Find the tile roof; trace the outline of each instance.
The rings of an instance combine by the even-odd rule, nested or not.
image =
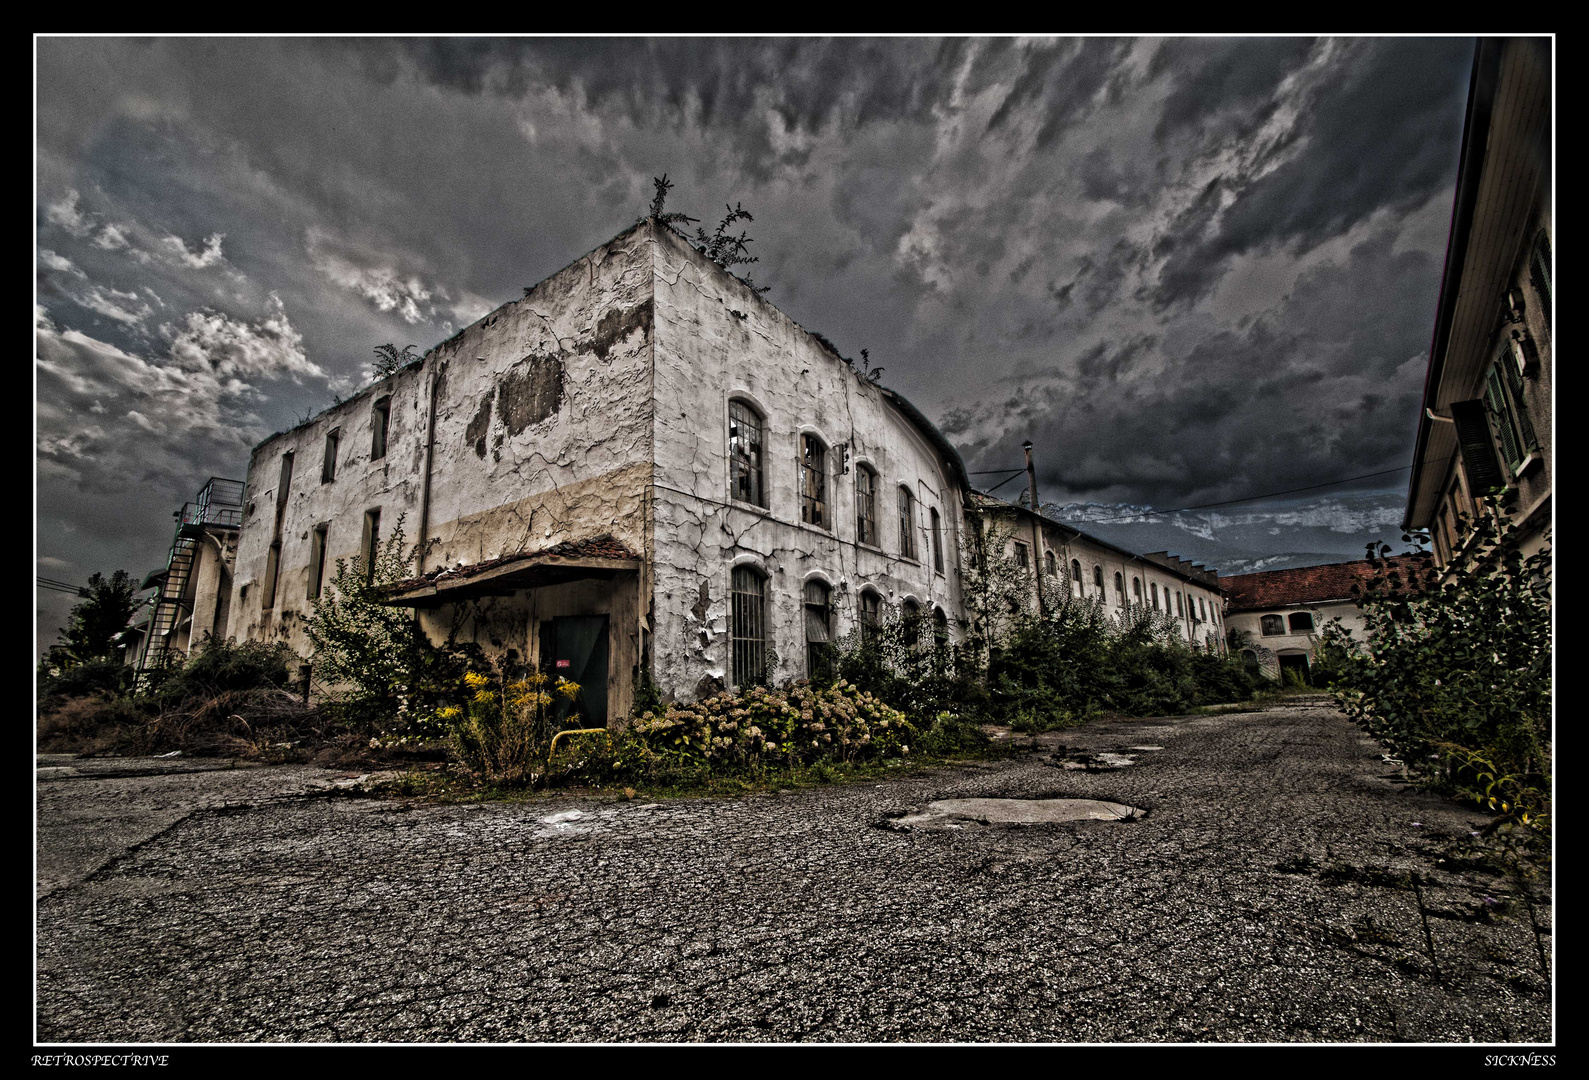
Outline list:
[[[1364,584],[1382,572],[1393,569],[1405,574],[1416,568],[1433,567],[1429,555],[1415,556],[1393,556],[1377,561],[1378,567],[1366,560],[1221,577],[1220,584],[1227,600],[1229,611],[1234,612],[1355,599],[1354,586],[1360,590]]]
[[[484,572],[510,563],[536,561],[554,561],[562,559],[594,559],[639,560],[639,556],[609,534],[604,534],[597,537],[558,543],[540,550],[515,553],[473,564],[439,568],[422,576],[403,580],[387,586],[388,592],[397,593],[428,584],[435,584],[444,580],[449,584],[465,581]]]

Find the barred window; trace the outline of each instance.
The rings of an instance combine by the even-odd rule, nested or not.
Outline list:
[[[914,498],[908,489],[900,487],[899,495],[900,553],[902,557],[913,560],[917,559],[917,550],[915,533]]]
[[[823,677],[827,674],[831,634],[830,590],[826,584],[818,580],[810,580],[805,585],[805,626],[807,646],[807,676],[814,679]]]
[[[731,629],[733,680],[736,686],[746,687],[764,683],[767,677],[766,664],[767,646],[766,623],[766,580],[754,567],[740,566],[733,569],[731,587]]]
[[[800,475],[799,482],[802,522],[822,528],[830,528],[829,514],[826,503],[826,480],[825,447],[819,439],[812,435],[801,435]]]
[[[876,477],[872,469],[862,464],[857,466],[855,483],[856,493],[857,543],[878,546],[876,514]]]
[[[1265,636],[1285,634],[1284,622],[1282,616],[1275,614],[1261,616],[1261,633]]]
[[[760,415],[744,401],[733,399],[729,406],[729,449],[731,469],[731,495],[734,499],[762,507],[767,507],[763,478],[762,453],[762,421]]]

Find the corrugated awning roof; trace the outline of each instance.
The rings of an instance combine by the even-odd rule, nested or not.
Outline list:
[[[606,578],[639,569],[641,557],[607,534],[596,538],[560,543],[538,551],[503,556],[476,564],[439,569],[423,576],[398,582],[388,587],[386,603],[393,606],[432,607],[462,599],[487,595],[506,595],[519,590],[589,578]]]

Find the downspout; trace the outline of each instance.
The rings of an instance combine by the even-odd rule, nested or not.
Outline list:
[[[1038,615],[1046,615],[1042,592],[1042,576],[1043,554],[1040,507],[1032,453],[1033,444],[1029,439],[1023,442],[1025,456],[1030,506],[1034,515],[1032,522],[1033,541],[1032,556],[1033,579],[1036,596]]]
[[[433,458],[435,418],[437,397],[446,366],[444,361],[438,361],[437,369],[431,381],[427,421],[427,429],[420,515],[416,556],[416,577],[422,577],[424,573],[423,567],[428,543],[428,521],[430,505],[432,462]],[[417,621],[419,610],[415,608],[415,616]]]

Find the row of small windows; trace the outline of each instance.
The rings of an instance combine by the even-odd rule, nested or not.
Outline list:
[[[321,523],[313,528],[310,533],[311,547],[306,599],[313,600],[319,598],[323,591],[327,562],[329,523]],[[367,581],[372,581],[380,547],[381,510],[375,509],[365,512],[360,553]],[[267,553],[266,569],[261,591],[261,609],[268,612],[275,607],[281,559],[282,542],[279,537],[271,543]]]
[[[730,628],[732,655],[732,676],[735,685],[742,687],[766,683],[770,678],[769,663],[771,654],[768,609],[768,578],[752,566],[740,566],[733,569],[731,581]],[[802,595],[806,675],[813,677],[824,674],[834,636],[831,587],[815,579],[806,582]],[[863,641],[877,632],[882,623],[882,597],[868,588],[859,595],[859,624]],[[933,639],[940,646],[949,641],[947,617],[941,608],[935,608],[932,617]],[[921,608],[908,598],[903,605],[906,620],[921,619]]]
[[[371,461],[384,458],[387,452],[390,417],[390,396],[383,396],[373,405],[371,421],[372,426]],[[325,437],[321,482],[328,483],[335,481],[341,441],[341,428],[332,428]]]
[[[729,402],[730,492],[734,500],[765,508],[769,508],[764,469],[763,417],[752,407],[738,398]],[[800,514],[802,523],[833,532],[835,523],[830,497],[826,446],[813,434],[800,435],[797,456]],[[858,462],[855,468],[855,493],[856,543],[880,548],[878,515],[879,483],[875,469]],[[903,485],[897,489],[897,502],[900,557],[920,562],[917,540],[915,496]],[[944,572],[942,525],[939,510],[929,507],[931,561],[935,571]]]
[[[1260,617],[1261,633],[1265,636],[1281,635],[1286,633],[1286,619],[1278,614],[1268,614]],[[1312,633],[1316,627],[1311,613],[1300,612],[1289,615],[1290,633]]]
[[[1082,564],[1074,558],[1070,564],[1071,578],[1080,596],[1086,596]],[[1209,618],[1211,610],[1217,614],[1217,609],[1208,607],[1202,597],[1196,597],[1196,607],[1192,610],[1192,618],[1205,621]],[[1123,607],[1126,603],[1124,575],[1120,572],[1115,572],[1113,578],[1118,604]],[[1102,594],[1105,588],[1104,569],[1099,565],[1095,565],[1092,576],[1094,587],[1098,594]],[[1185,617],[1190,593],[1184,601],[1181,591],[1175,591],[1174,596],[1176,617]],[[1149,598],[1152,609],[1156,611],[1161,609],[1159,584],[1153,581],[1149,586]],[[1144,600],[1141,578],[1132,576],[1132,590],[1136,605],[1142,605]],[[1166,587],[1163,591],[1163,610],[1170,611],[1171,590]],[[1049,574],[1056,574],[1057,570],[1053,553],[1048,552]]]

